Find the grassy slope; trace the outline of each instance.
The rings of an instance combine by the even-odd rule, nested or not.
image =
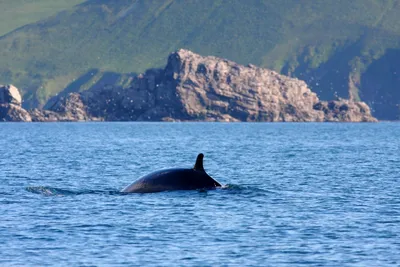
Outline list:
[[[271,68],[306,80],[322,98],[331,98],[335,95],[348,97],[350,87],[352,96],[376,103],[382,95],[369,93],[373,88],[363,91],[365,80],[363,73],[378,73],[371,65],[383,57],[388,49],[399,49],[400,23],[396,16],[400,10],[400,0],[338,0],[316,1],[278,0],[205,0],[201,1],[173,0],[139,0],[135,1],[121,0],[116,1],[92,0],[38,23],[29,25],[0,38],[0,78],[3,83],[12,82],[22,88],[32,103],[44,101],[93,68],[96,72],[92,79],[85,77],[80,85],[86,89],[105,72],[115,78],[114,72],[119,73],[141,72],[148,68],[163,66],[168,53],[179,48],[187,48],[204,55],[214,55],[224,57],[244,64],[251,63]],[[390,84],[385,83],[380,90],[389,91]],[[383,62],[391,64],[390,58]]]
[[[46,18],[59,12],[65,9],[70,8],[75,5],[84,2],[84,0],[2,0],[0,3],[0,37],[14,30],[27,24],[33,23],[39,20]]]

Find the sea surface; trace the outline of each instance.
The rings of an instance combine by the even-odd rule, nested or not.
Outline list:
[[[400,266],[400,123],[375,123],[369,124],[331,123],[128,123],[0,123],[0,266],[283,266]],[[145,194],[120,194],[120,190],[142,176],[156,170],[173,167],[192,167],[199,152],[205,153],[204,164],[207,173],[226,186],[216,190],[180,191]]]

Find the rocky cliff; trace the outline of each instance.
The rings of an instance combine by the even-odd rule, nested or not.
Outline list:
[[[12,85],[0,85],[0,121],[23,121],[30,122],[31,118],[30,114],[24,109],[21,107],[22,99],[20,94],[17,88]]]
[[[257,67],[253,65],[244,66],[228,60],[214,57],[204,57],[187,50],[182,49],[169,56],[167,66],[163,69],[153,69],[134,78],[128,88],[106,87],[99,89],[70,94],[65,97],[61,97],[45,110],[37,110],[29,111],[32,121],[80,121],[92,120],[125,121],[137,120],[146,121],[153,120],[160,121],[165,120],[226,121],[310,122],[337,121],[372,122],[377,120],[371,116],[369,107],[365,103],[346,100],[338,100],[327,102],[319,100],[316,94],[312,92],[303,81],[278,74],[273,71]]]

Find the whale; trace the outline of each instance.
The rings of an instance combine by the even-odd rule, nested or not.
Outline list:
[[[203,160],[204,156],[201,152],[197,157],[195,164],[193,168],[173,168],[156,171],[144,176],[121,190],[122,193],[152,193],[166,191],[185,190],[214,189],[222,186],[221,184],[207,174],[203,166]]]

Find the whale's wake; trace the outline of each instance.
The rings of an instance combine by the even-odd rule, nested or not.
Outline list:
[[[25,188],[25,190],[31,193],[46,196],[70,196],[94,194],[97,195],[127,195],[127,193],[122,192],[119,190],[108,189],[100,190],[94,190],[86,189],[78,190],[66,189],[48,186],[30,186]],[[244,193],[244,194],[252,192],[253,193],[261,191],[266,191],[257,188],[239,185],[231,184],[222,185],[222,187],[217,189],[217,191],[221,190],[221,191],[234,194],[239,193]],[[200,192],[204,192],[209,190],[203,190],[199,189],[194,191]],[[177,192],[181,192],[185,190],[181,190]]]
[[[64,196],[92,194],[97,194],[116,195],[121,195],[120,191],[114,190],[70,190],[58,188],[47,186],[32,186],[30,187],[26,187],[26,191],[36,194],[47,196]]]

